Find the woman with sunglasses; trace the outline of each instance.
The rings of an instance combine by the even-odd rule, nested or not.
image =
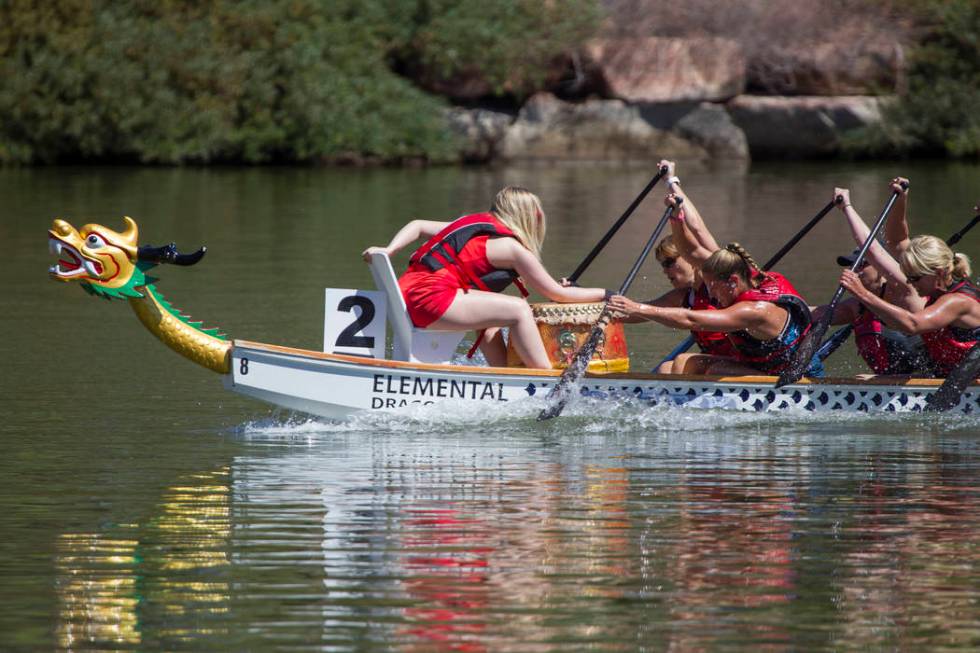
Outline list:
[[[762,272],[751,256],[738,243],[732,243],[710,255],[700,269],[711,296],[718,301],[719,309],[702,311],[639,304],[621,295],[612,296],[609,303],[611,309],[635,318],[653,320],[667,326],[680,329],[717,331],[726,333],[734,351],[733,355],[690,354],[684,355],[682,368],[676,372],[687,374],[777,374],[789,363],[812,322],[808,306],[787,278],[775,272]],[[808,372],[810,376],[822,376],[822,367],[816,361]]]
[[[675,162],[664,160],[657,165],[668,168],[667,186],[671,192],[664,201],[669,204],[676,204],[675,197],[683,198],[682,208],[672,214],[669,222],[672,234],[661,240],[654,250],[654,254],[673,289],[657,298],[643,302],[651,306],[674,307],[696,310],[714,310],[718,305],[710,296],[701,276],[700,265],[719,247],[705,225],[695,205],[680,187],[680,181],[675,175]],[[726,334],[718,331],[692,330],[691,334],[702,353],[731,356],[735,353]],[[688,354],[682,354],[673,360],[663,363],[656,372],[666,374],[675,373],[675,368],[682,369]],[[642,318],[637,317],[624,320],[630,322],[642,322]]]
[[[906,334],[885,324],[874,312],[869,310],[855,298],[849,298],[837,304],[831,324],[849,324],[853,326],[858,352],[875,374],[931,374],[932,365],[920,336]],[[897,245],[885,247],[874,241],[856,274],[865,289],[892,304],[913,312],[923,309],[926,302],[907,281],[895,256],[901,255]],[[851,204],[849,190],[845,188],[834,188],[834,196],[844,199],[838,206],[846,219],[856,243],[863,244],[871,231]],[[900,192],[903,200],[898,211],[894,207],[887,220],[905,224],[904,190],[899,183],[907,180],[897,178],[891,182],[891,188]],[[850,254],[837,257],[837,264],[848,268],[853,265],[860,250],[856,249]],[[826,306],[813,309],[815,321],[822,314]],[[907,227],[903,238],[898,245],[908,247]]]
[[[925,235],[912,238],[900,257],[899,262],[907,281],[925,301],[925,307],[917,311],[911,311],[886,301],[866,289],[857,275],[849,270],[843,272],[840,283],[865,306],[879,316],[888,325],[909,334],[920,334],[938,376],[946,376],[980,339],[980,289],[969,281],[971,270],[969,258],[965,254],[955,253],[938,237]]]
[[[412,220],[400,230],[386,247],[370,247],[362,253],[367,262],[374,253],[394,254],[421,237],[427,240],[410,258],[408,269],[398,280],[409,316],[416,327],[448,331],[481,330],[477,340],[489,364],[496,366],[506,365],[506,347],[499,327],[508,327],[516,350],[527,367],[550,368],[550,363],[529,305],[525,300],[500,293],[513,282],[526,298],[527,293],[520,279],[553,302],[593,302],[602,300],[608,293],[602,288],[564,287],[553,279],[539,261],[546,230],[546,219],[538,197],[526,189],[510,186],[498,192],[489,212],[464,216],[451,222]]]

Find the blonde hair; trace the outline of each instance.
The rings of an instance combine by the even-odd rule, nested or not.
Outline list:
[[[903,273],[909,276],[924,276],[938,273],[956,279],[965,279],[970,277],[972,272],[969,257],[964,254],[954,253],[945,242],[935,236],[923,235],[911,239],[909,246],[900,256],[900,265]]]
[[[524,188],[515,186],[509,186],[500,190],[495,197],[490,212],[512,230],[525,247],[540,259],[546,232],[546,218],[539,199],[536,195]]]
[[[733,242],[716,251],[702,264],[701,269],[703,273],[720,280],[726,279],[733,274],[738,275],[744,282],[753,287],[759,284],[758,276],[761,271],[756,262],[740,244]]]
[[[655,258],[661,262],[669,258],[673,258],[675,259],[680,257],[680,253],[678,248],[670,235],[662,239],[657,245],[654,251]]]

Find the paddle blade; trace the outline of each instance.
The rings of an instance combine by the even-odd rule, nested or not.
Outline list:
[[[959,404],[963,393],[966,389],[980,374],[980,342],[967,353],[964,358],[947,376],[940,388],[926,399],[926,411],[935,412],[947,411]]]
[[[570,397],[570,389],[584,374],[601,338],[604,329],[609,320],[609,311],[604,311],[590,333],[588,338],[572,360],[546,398],[548,406],[539,413],[537,420],[542,421],[554,418],[561,414]]]
[[[775,387],[779,388],[796,382],[803,377],[810,366],[811,361],[824,337],[828,329],[834,311],[832,306],[811,329],[800,344],[789,364],[780,374]]]
[[[816,354],[820,361],[823,361],[835,352],[849,337],[853,329],[853,325],[850,324],[838,330],[833,334],[821,345]]]

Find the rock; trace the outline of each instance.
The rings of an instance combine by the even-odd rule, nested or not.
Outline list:
[[[735,124],[727,111],[720,105],[704,102],[681,118],[674,127],[675,132],[682,137],[705,148],[714,158],[733,159],[749,159],[749,148],[745,133]]]
[[[818,96],[860,95],[895,92],[900,82],[905,63],[903,50],[898,41],[882,37],[861,39],[856,37],[841,44],[840,39],[816,42],[768,55],[764,61],[752,61],[749,66],[748,79],[749,88],[761,90],[764,94]]]
[[[455,107],[447,110],[446,115],[450,128],[460,141],[460,157],[465,163],[485,163],[495,158],[500,142],[514,118],[508,114],[480,108],[470,109]]]
[[[882,98],[867,96],[815,97],[770,97],[745,95],[736,98],[726,105],[734,123],[744,131],[752,157],[798,158],[834,154],[839,148],[841,135],[846,131],[875,124],[881,120]]]
[[[593,100],[576,104],[563,102],[550,94],[540,93],[531,98],[522,108],[516,121],[508,128],[500,146],[500,154],[505,159],[656,160],[662,158],[705,159],[709,155],[705,148],[669,132],[654,128],[642,118],[638,109],[618,100]]]
[[[746,64],[738,43],[728,39],[712,37],[697,38],[631,37],[596,39],[586,45],[585,56],[590,62],[590,74],[596,74],[601,78],[607,95],[634,103],[688,100],[727,100],[745,91]]]

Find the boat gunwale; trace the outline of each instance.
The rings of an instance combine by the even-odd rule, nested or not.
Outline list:
[[[420,363],[368,358],[354,355],[334,354],[238,339],[234,339],[233,348],[247,348],[298,357],[387,369],[458,373],[495,376],[525,376],[558,378],[563,370],[549,370],[503,367],[484,367]],[[774,385],[778,377],[765,375],[741,376],[677,375],[643,373],[617,373],[599,374],[588,372],[584,377],[594,381],[611,380],[630,380],[683,382],[701,382],[735,384]],[[940,386],[945,379],[915,378],[878,376],[866,379],[843,377],[803,378],[792,385],[825,385],[914,387],[931,388]],[[975,380],[972,386],[980,384]]]

